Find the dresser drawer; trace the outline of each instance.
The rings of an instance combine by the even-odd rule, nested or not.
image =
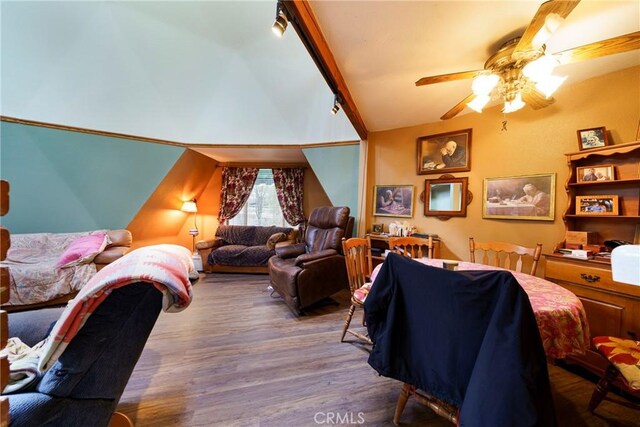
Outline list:
[[[613,280],[610,266],[585,262],[577,260],[546,257],[545,278],[555,282],[565,282],[617,293],[621,293],[627,296],[631,296],[640,297],[640,287],[617,282]]]

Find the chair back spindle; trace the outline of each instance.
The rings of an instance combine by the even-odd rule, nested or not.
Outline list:
[[[433,238],[431,237],[426,239],[408,236],[409,237],[389,237],[389,247],[392,252],[415,259],[424,257],[429,258],[433,258]]]
[[[523,268],[525,257],[531,257],[531,266],[529,274],[534,275],[542,252],[542,244],[538,243],[535,248],[529,248],[505,242],[475,242],[473,236],[469,240],[470,262],[476,262],[475,251],[482,251],[482,264],[489,265],[514,271],[521,272]]]
[[[342,239],[342,244],[346,265],[348,278],[350,289],[352,294],[359,288],[365,284],[372,271],[371,250],[371,245],[369,237],[365,238],[358,238]]]

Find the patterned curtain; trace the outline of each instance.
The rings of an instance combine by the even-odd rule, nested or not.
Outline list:
[[[279,203],[286,221],[293,226],[298,225],[300,229],[300,236],[304,236],[306,221],[303,209],[303,197],[304,169],[300,168],[289,168],[277,169],[272,169],[274,182]]]
[[[220,204],[220,212],[218,218],[220,224],[224,224],[226,220],[232,218],[237,215],[249,198],[259,170],[258,168],[223,167],[222,174],[222,184]]]

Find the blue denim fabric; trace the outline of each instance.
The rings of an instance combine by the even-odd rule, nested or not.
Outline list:
[[[140,282],[114,290],[91,316],[57,361],[43,376],[33,392],[10,395],[10,426],[94,426],[107,425],[141,353],[162,307],[162,294],[149,283]]]

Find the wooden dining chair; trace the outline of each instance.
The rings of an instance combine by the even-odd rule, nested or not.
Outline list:
[[[389,247],[392,252],[412,258],[420,258],[424,257],[429,258],[433,258],[433,237],[425,238],[420,238],[408,236],[409,237],[389,237]]]
[[[476,261],[475,253],[477,250],[482,251],[482,264],[495,266],[518,272],[522,272],[523,264],[523,259],[526,255],[532,257],[532,262],[529,274],[535,275],[537,267],[542,251],[542,244],[538,243],[535,248],[529,248],[505,242],[475,242],[473,237],[469,237],[470,262],[475,263]],[[515,265],[512,263],[515,259]]]
[[[640,403],[636,403],[640,396],[640,341],[607,336],[599,336],[592,339],[593,343],[599,353],[608,360],[609,364],[603,375],[597,384],[589,403],[588,407],[588,411],[593,413],[596,408],[604,399],[633,409],[640,410]],[[616,379],[620,379],[616,385],[620,390],[635,398],[636,402],[629,400],[621,400],[607,395],[611,386]]]
[[[342,244],[351,294],[351,306],[345,319],[341,337],[341,342],[343,342],[347,332],[364,341],[369,344],[372,343],[369,337],[358,332],[349,329],[350,324],[354,313],[357,306],[362,308],[372,284],[368,281],[372,270],[371,249],[371,242],[368,236],[365,238],[358,238],[342,239]]]

